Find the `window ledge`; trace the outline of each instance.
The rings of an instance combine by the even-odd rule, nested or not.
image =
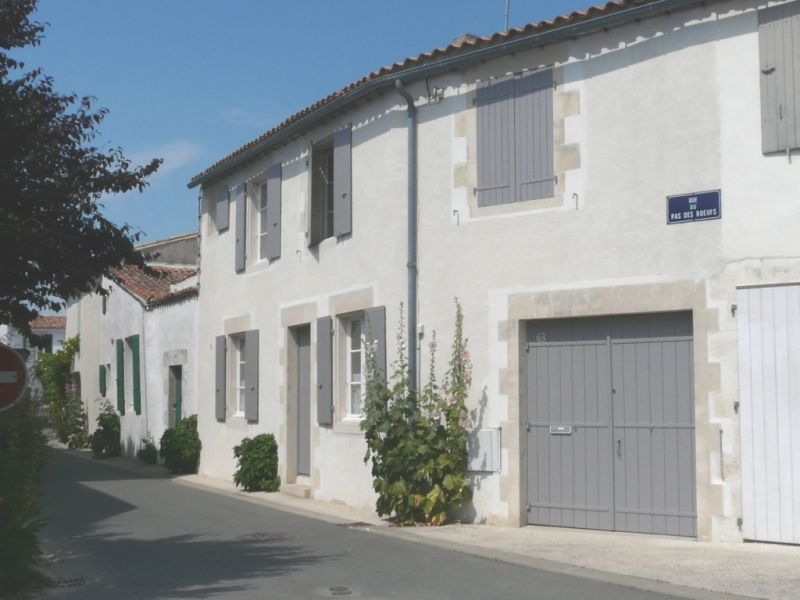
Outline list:
[[[335,433],[358,435],[363,434],[361,429],[362,417],[355,417],[350,416],[342,418],[335,421],[333,429]]]

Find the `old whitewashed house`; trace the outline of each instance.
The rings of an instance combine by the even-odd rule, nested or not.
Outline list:
[[[800,443],[800,334],[800,157],[800,1],[623,0],[485,37],[465,35],[445,46],[375,71],[316,102],[202,171],[188,184],[201,193],[197,402],[203,447],[201,472],[229,479],[236,465],[231,450],[243,437],[270,431],[279,440],[281,476],[288,490],[321,499],[371,507],[374,499],[361,428],[364,319],[380,325],[373,334],[391,365],[400,302],[408,306],[415,359],[424,366],[432,330],[449,343],[455,295],[462,303],[475,371],[470,404],[479,416],[473,447],[474,516],[479,521],[521,525],[526,523],[682,535],[704,539],[800,542]]]
[[[75,359],[75,370],[80,374],[81,396],[88,413],[90,431],[95,429],[97,416],[104,403],[110,403],[120,414],[122,452],[133,457],[146,439],[157,444],[165,429],[183,417],[197,413],[195,387],[197,379],[195,358],[197,350],[197,234],[188,234],[140,245],[139,249],[154,256],[148,265],[154,272],[148,273],[138,267],[125,265],[112,271],[103,281],[103,287],[110,292],[104,297],[97,294],[87,294],[70,304],[66,315],[69,336],[80,334],[80,351]]]

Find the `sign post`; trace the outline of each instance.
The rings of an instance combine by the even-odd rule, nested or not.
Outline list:
[[[0,344],[0,412],[4,411],[14,405],[22,394],[27,382],[27,373],[25,364],[22,358],[12,349],[4,344]]]

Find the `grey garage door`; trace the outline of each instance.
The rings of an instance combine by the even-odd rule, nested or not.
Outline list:
[[[692,335],[691,312],[614,317],[532,321],[528,324],[526,354],[528,515],[530,524],[536,524],[696,536],[696,517]]]

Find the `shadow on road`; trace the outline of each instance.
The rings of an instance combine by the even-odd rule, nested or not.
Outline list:
[[[85,578],[87,584],[73,588],[51,589],[47,596],[62,598],[157,598],[204,597],[228,593],[241,593],[254,588],[248,580],[288,574],[335,557],[317,554],[298,544],[283,540],[272,541],[242,540],[222,522],[213,522],[214,507],[206,501],[193,503],[191,495],[186,496],[178,506],[166,506],[162,511],[158,502],[159,486],[171,485],[156,479],[141,478],[131,473],[60,452],[49,452],[48,459],[45,510],[47,524],[43,532],[43,550],[59,558],[53,568],[56,579]],[[139,497],[154,498],[150,503],[136,501],[135,505],[120,499],[118,490],[137,491]],[[178,523],[182,509],[193,517],[191,527]],[[170,535],[177,530],[186,531],[180,535]],[[97,488],[111,490],[112,495]]]

